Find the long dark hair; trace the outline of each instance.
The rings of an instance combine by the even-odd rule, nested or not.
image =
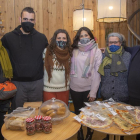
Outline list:
[[[92,33],[89,28],[85,27],[81,27],[77,32],[76,36],[74,37],[72,47],[73,49],[78,48],[78,42],[80,39],[80,35],[83,30],[86,31],[89,35],[91,39],[94,39],[94,37]]]
[[[50,39],[50,43],[48,47],[46,48],[50,50],[49,51],[53,54],[53,51],[56,46],[56,38],[59,33],[65,33],[67,38],[67,43],[65,47],[68,48],[70,55],[71,57],[72,55],[72,51],[71,44],[71,40],[68,33],[65,29],[59,29],[55,31],[52,38]]]

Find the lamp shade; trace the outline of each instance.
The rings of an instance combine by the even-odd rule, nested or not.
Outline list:
[[[118,22],[125,21],[127,19],[126,16],[126,0],[98,0],[98,17],[97,21],[102,22]]]
[[[91,30],[93,30],[93,11],[91,10],[82,9],[78,10],[75,10],[73,13],[73,30],[79,30],[79,28],[83,27],[87,27]]]

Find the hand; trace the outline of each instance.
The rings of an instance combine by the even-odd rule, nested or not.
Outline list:
[[[87,101],[91,102],[95,100],[95,98],[94,97],[90,97],[90,94],[88,94],[87,98],[89,98],[89,100]]]
[[[103,52],[101,53],[105,53],[105,49],[107,48],[98,48]]]

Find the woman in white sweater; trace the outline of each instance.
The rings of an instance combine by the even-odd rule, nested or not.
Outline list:
[[[43,95],[44,97],[44,101],[48,100],[54,97],[63,101],[67,104],[68,104],[69,94],[69,83],[70,65],[70,60],[72,55],[71,42],[70,38],[66,30],[62,29],[58,29],[54,34],[50,42],[50,44],[47,48],[45,58],[45,62],[44,81],[44,91]]]

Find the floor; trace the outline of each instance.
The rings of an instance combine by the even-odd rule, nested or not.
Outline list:
[[[99,132],[95,131],[93,135],[92,140],[101,140],[106,137],[106,134]],[[136,140],[136,136],[134,135],[132,136],[126,136],[125,135],[124,140]],[[72,103],[70,103],[69,106],[70,111],[74,112],[74,107]],[[75,134],[75,135],[68,139],[69,140],[77,140],[77,134]],[[86,131],[87,133],[86,128],[86,127],[83,127],[84,137],[86,137]]]

